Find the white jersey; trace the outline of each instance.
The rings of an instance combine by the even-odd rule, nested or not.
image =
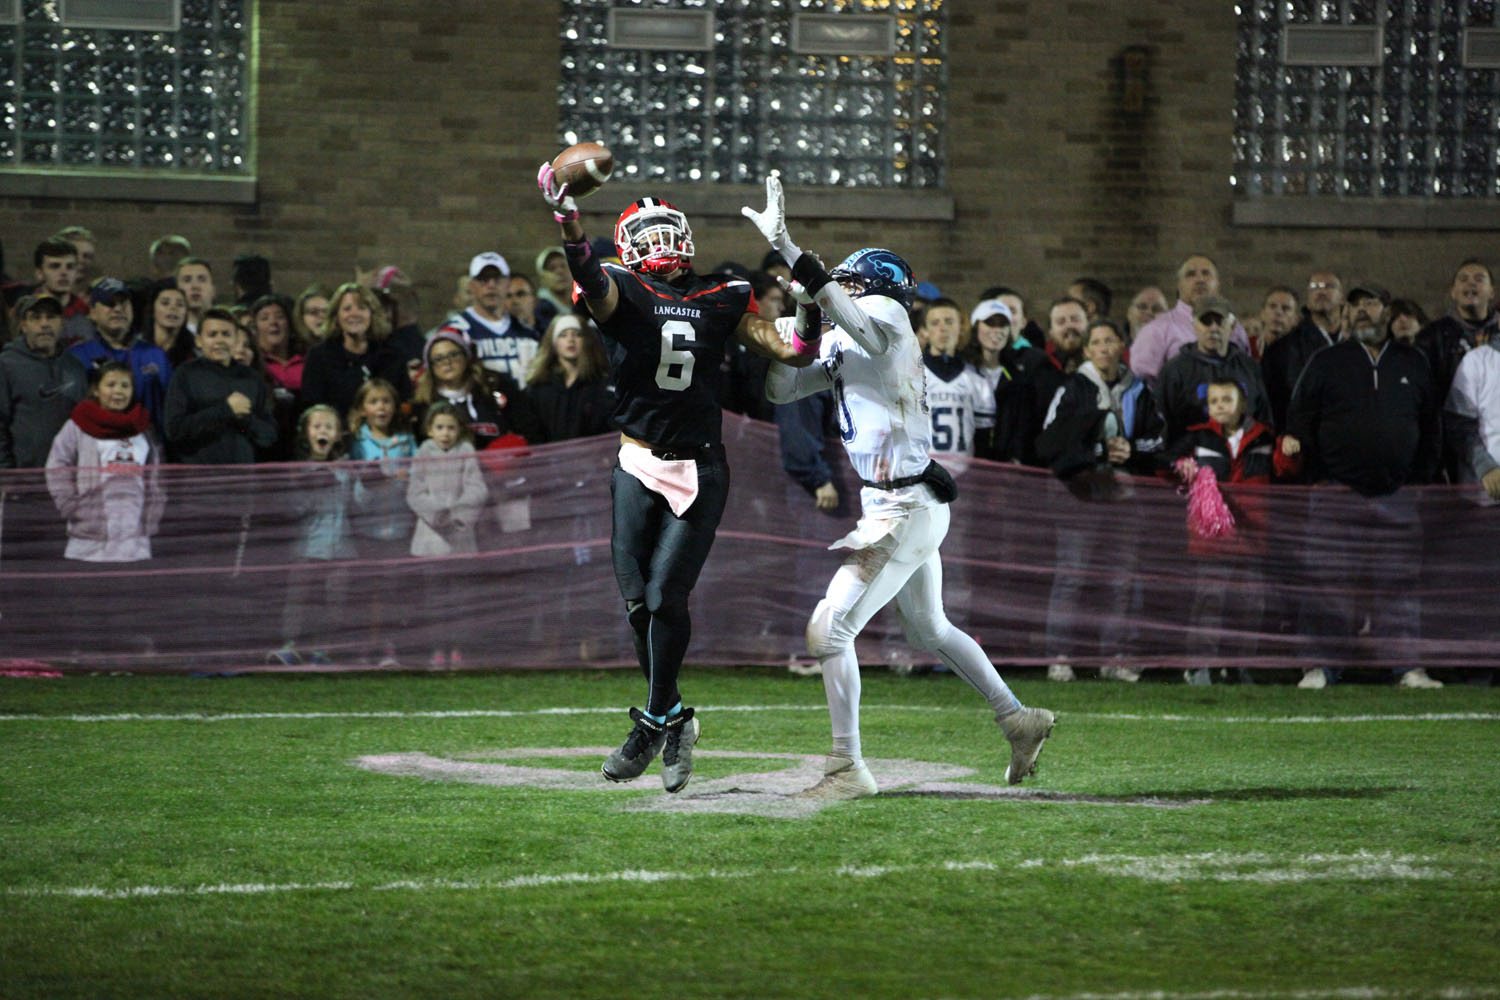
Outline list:
[[[976,431],[993,427],[996,407],[993,386],[973,364],[966,364],[947,378],[925,365],[927,403],[930,411],[932,432],[931,451],[933,457],[947,464],[949,459],[956,456],[973,457]]]
[[[865,482],[884,482],[922,475],[928,464],[932,429],[925,394],[925,371],[920,348],[904,306],[889,297],[869,295],[854,299],[832,282],[819,292],[818,299],[836,326],[821,338],[818,360],[809,368],[793,369],[774,363],[768,376],[768,393],[775,402],[790,401],[829,387],[833,390],[841,437],[856,474]],[[888,518],[905,511],[939,504],[927,487],[917,484],[893,490],[865,487],[860,495],[866,517]]]

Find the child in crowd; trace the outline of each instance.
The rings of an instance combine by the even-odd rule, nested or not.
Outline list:
[[[416,447],[406,412],[401,409],[395,387],[383,379],[374,378],[361,385],[347,419],[352,440],[349,458],[370,464],[361,471],[354,525],[364,558],[382,561],[406,557],[414,519],[406,501],[406,491]],[[399,598],[391,602],[388,570],[383,568],[370,576],[374,585],[370,593],[371,621],[377,636],[385,627],[388,610],[399,615],[405,603]],[[399,666],[393,641],[385,640],[380,666]],[[396,620],[398,628],[404,621]]]
[[[1223,497],[1235,523],[1231,534],[1209,539],[1190,534],[1189,553],[1199,558],[1191,617],[1194,632],[1188,650],[1203,659],[1218,657],[1226,628],[1251,637],[1260,629],[1266,603],[1264,560],[1268,524],[1264,501],[1252,491],[1229,491]],[[1205,389],[1209,421],[1191,426],[1168,448],[1166,458],[1189,483],[1205,469],[1212,469],[1219,484],[1263,485],[1292,472],[1290,460],[1281,455],[1272,429],[1248,415],[1245,391],[1236,381],[1211,380]],[[1202,667],[1184,672],[1184,680],[1195,685],[1211,684],[1210,669]],[[1238,677],[1247,684],[1252,678],[1248,670],[1240,669]],[[1254,655],[1254,639],[1241,653]],[[1191,464],[1177,465],[1186,458]]]
[[[144,406],[134,400],[134,380],[130,367],[112,360],[91,371],[89,396],[76,405],[70,418],[54,439],[46,465],[47,486],[57,508],[67,521],[66,559],[117,564],[151,559],[151,539],[160,522],[166,501],[159,474],[161,448],[150,428],[150,418]]]
[[[293,565],[289,568],[283,613],[283,647],[269,655],[268,662],[290,665],[305,662],[323,665],[332,662],[326,651],[318,650],[303,658],[295,647],[309,618],[320,621],[337,620],[346,602],[349,579],[348,561],[356,555],[351,537],[349,511],[356,480],[350,471],[333,465],[346,451],[341,415],[332,407],[320,403],[304,410],[296,428],[296,458],[307,464],[285,493],[301,524],[293,542]]]
[[[462,410],[448,401],[432,402],[424,414],[425,440],[417,452],[407,491],[407,503],[418,518],[410,548],[411,555],[423,557],[473,553],[477,551],[475,528],[489,494],[474,451],[471,433]],[[450,581],[442,566],[429,566],[426,573],[426,609],[451,608]],[[461,650],[450,645],[447,655],[434,643],[432,667],[463,666]]]
[[[926,396],[932,427],[931,456],[955,474],[962,472],[974,455],[976,431],[989,429],[994,425],[995,399],[993,388],[974,366],[964,361],[959,355],[967,339],[963,315],[955,301],[937,297],[926,306],[918,336],[925,346]]]

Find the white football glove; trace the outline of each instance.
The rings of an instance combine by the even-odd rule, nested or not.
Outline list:
[[[783,258],[789,266],[794,266],[802,251],[791,241],[785,225],[784,195],[778,172],[773,170],[765,181],[767,200],[765,212],[758,212],[748,206],[742,207],[742,215],[751,221],[771,245]]]
[[[804,287],[800,282],[782,277],[778,275],[776,280],[785,293],[799,305],[810,306],[815,304],[814,299],[806,291]]]
[[[579,219],[579,211],[575,201],[567,192],[567,184],[558,184],[552,164],[548,162],[542,164],[538,171],[537,180],[543,199],[553,211],[554,217],[560,224]]]

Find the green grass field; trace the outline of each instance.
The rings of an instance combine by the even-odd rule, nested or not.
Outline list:
[[[1001,788],[1006,746],[977,697],[955,677],[865,673],[864,744],[883,795],[813,811],[779,793],[811,779],[828,736],[821,683],[770,670],[694,670],[683,681],[704,725],[696,778],[680,797],[661,792],[656,766],[634,785],[608,786],[597,773],[600,753],[622,740],[644,684],[635,673],[519,673],[418,676],[89,677],[0,681],[0,997],[497,997],[1180,998],[1500,996],[1499,691],[1453,686],[1432,693],[1353,684],[1315,693],[1284,686],[1190,688],[1182,684],[1013,681],[1022,700],[1056,709],[1060,722],[1023,794]]]

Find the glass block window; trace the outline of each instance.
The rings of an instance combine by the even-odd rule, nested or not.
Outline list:
[[[0,168],[60,167],[246,176],[253,172],[248,142],[252,36],[248,8],[253,0],[181,0],[180,30],[172,32],[89,29],[64,26],[57,0],[23,0],[20,24],[0,26],[0,90],[4,103],[4,121],[0,131]]]
[[[792,184],[934,189],[943,186],[947,21],[944,0],[661,0],[657,3],[563,0],[559,139],[563,144],[598,139],[610,147],[624,176],[666,182],[757,183],[774,167]],[[610,47],[610,8],[626,10],[697,10],[712,14],[711,44],[699,51]],[[840,55],[793,50],[795,18],[801,15],[880,15],[894,19],[894,52],[880,55]]]
[[[1464,29],[1500,26],[1500,5],[1491,0],[1242,0],[1235,6],[1239,17],[1233,186],[1244,196],[1294,196],[1500,198],[1500,70],[1464,66]],[[1381,29],[1378,65],[1287,65],[1281,58],[1287,25],[1375,25]]]

